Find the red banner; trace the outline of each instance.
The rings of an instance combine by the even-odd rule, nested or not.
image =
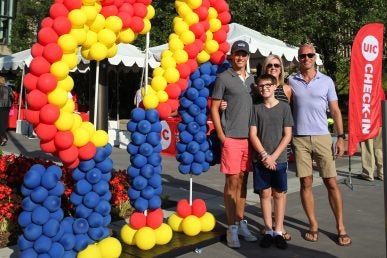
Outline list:
[[[356,152],[358,143],[367,139],[376,137],[382,124],[381,109],[381,101],[385,99],[384,92],[382,88],[382,66],[383,44],[383,33],[384,25],[379,23],[374,23],[363,26],[356,35],[352,48],[350,72],[350,78],[348,124],[349,129],[348,146],[348,155],[351,156]]]

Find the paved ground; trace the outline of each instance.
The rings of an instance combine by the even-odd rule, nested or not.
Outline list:
[[[215,239],[211,245],[199,245],[184,253],[172,253],[169,257],[177,256],[182,258],[197,257],[221,257],[225,258],[240,257],[262,257],[307,258],[311,257],[318,258],[331,258],[335,257],[344,258],[382,258],[386,257],[386,244],[384,183],[380,181],[370,182],[358,180],[354,176],[360,172],[361,165],[359,156],[353,156],[350,160],[346,157],[337,160],[338,180],[343,194],[345,223],[348,231],[353,240],[353,244],[348,247],[341,247],[336,244],[336,232],[334,219],[330,209],[325,188],[315,173],[314,191],[316,202],[316,213],[318,217],[320,230],[318,242],[313,243],[305,241],[302,236],[308,227],[306,218],[300,202],[298,189],[299,185],[298,180],[295,176],[294,166],[290,163],[289,174],[289,188],[285,224],[292,237],[287,250],[279,250],[274,247],[267,249],[260,248],[257,243],[250,243],[242,242],[242,248],[237,250],[228,248],[223,238]],[[224,225],[223,199],[222,195],[224,179],[219,173],[219,166],[214,166],[207,172],[199,176],[193,176],[192,181],[193,198],[202,198],[206,201],[208,210],[216,216],[219,225]],[[178,172],[176,158],[163,156],[163,194],[173,200],[177,201],[184,198],[189,198],[190,186],[190,176],[182,175]],[[9,134],[8,146],[0,147],[5,152],[52,159],[52,157],[41,152],[39,148],[37,139],[29,139],[12,131]],[[248,204],[246,211],[246,216],[254,233],[258,235],[263,223],[259,206],[258,196],[252,192],[252,185],[249,181]],[[125,169],[129,163],[129,157],[125,150],[114,148],[112,156],[116,169]],[[17,246],[0,249],[0,257],[18,257]],[[166,210],[164,215],[168,216],[171,211]],[[202,253],[193,252],[197,247]],[[351,178],[348,174],[351,169]]]

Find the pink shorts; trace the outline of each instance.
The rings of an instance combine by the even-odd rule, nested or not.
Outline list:
[[[251,157],[250,152],[249,141],[246,137],[245,139],[231,138],[226,137],[222,147],[221,160],[221,164],[220,171],[225,174],[238,174],[241,172],[251,171]]]

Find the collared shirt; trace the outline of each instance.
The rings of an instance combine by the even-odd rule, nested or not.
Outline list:
[[[293,110],[294,126],[293,135],[320,135],[329,134],[327,119],[327,111],[329,102],[338,100],[333,80],[328,76],[317,71],[316,75],[309,83],[305,81],[300,73],[295,74],[289,78],[289,85],[291,86],[293,93]]]

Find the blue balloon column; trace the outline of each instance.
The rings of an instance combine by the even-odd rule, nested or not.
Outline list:
[[[20,257],[24,258],[45,257],[74,257],[88,246],[109,236],[109,231],[107,227],[111,223],[110,210],[110,202],[111,196],[109,185],[113,163],[109,156],[113,148],[109,144],[98,149],[93,159],[81,161],[78,168],[74,169],[72,176],[75,181],[74,190],[69,199],[74,206],[75,212],[74,217],[64,217],[64,213],[61,207],[61,197],[64,192],[64,186],[60,179],[62,175],[61,168],[54,165],[47,168],[41,165],[34,165],[26,174],[21,189],[23,196],[22,206],[23,210],[19,215],[18,222],[24,233],[18,238],[18,245],[20,249]]]

